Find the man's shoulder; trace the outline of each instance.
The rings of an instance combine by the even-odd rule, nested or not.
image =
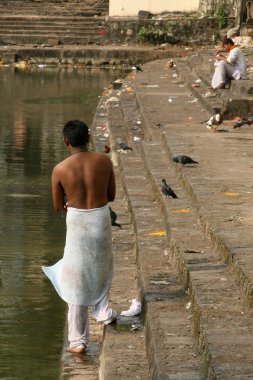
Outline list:
[[[53,169],[53,172],[57,172],[61,170],[67,165],[70,158],[71,157],[67,157],[67,158],[55,165]]]

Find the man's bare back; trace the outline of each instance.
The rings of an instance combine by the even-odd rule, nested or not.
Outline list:
[[[115,182],[114,173],[111,161],[105,154],[86,151],[86,145],[74,146],[71,145],[67,138],[64,139],[71,156],[66,159],[55,166],[52,175],[52,191],[54,207],[56,211],[63,211],[66,207],[66,202],[68,207],[72,207],[80,209],[90,209],[102,207],[106,205],[108,201],[113,201],[115,197]]]

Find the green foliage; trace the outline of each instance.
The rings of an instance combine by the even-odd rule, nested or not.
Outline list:
[[[150,25],[146,27],[142,27],[138,33],[138,36],[142,42],[148,42],[154,44],[159,44],[163,43],[170,42],[171,38],[172,38],[174,29],[175,29],[176,23],[168,23],[167,27],[164,26]]]
[[[219,7],[215,10],[214,14],[214,18],[218,21],[218,25],[220,29],[227,27],[228,23],[228,19],[229,13],[227,9],[222,7]]]

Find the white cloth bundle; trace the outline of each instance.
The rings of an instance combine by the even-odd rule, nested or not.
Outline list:
[[[84,210],[85,209],[68,208],[66,221],[67,227],[66,241],[63,258],[54,265],[50,267],[41,267],[53,284],[60,297],[66,302],[70,304],[82,306],[88,306],[97,305],[108,292],[111,285],[113,270],[113,261],[111,243],[111,223],[108,204],[106,206],[99,208]]]
[[[142,309],[141,303],[136,299],[132,299],[132,300],[128,302],[131,302],[131,305],[129,309],[125,311],[122,311],[121,314],[123,316],[134,316],[140,314]]]

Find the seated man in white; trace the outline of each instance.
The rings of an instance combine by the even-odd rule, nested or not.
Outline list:
[[[225,56],[220,53],[216,55],[215,67],[215,71],[212,80],[212,89],[220,89],[225,88],[226,83],[229,83],[231,79],[239,80],[240,79],[246,79],[246,72],[247,68],[245,58],[240,48],[234,44],[233,40],[229,38],[226,38],[223,43],[223,46],[228,54],[229,55]]]

